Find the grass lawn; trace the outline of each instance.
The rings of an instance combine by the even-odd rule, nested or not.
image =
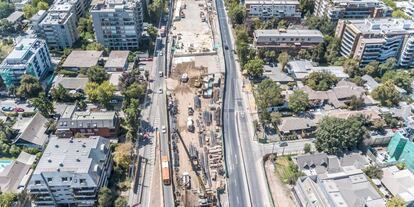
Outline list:
[[[303,173],[299,172],[296,166],[293,162],[289,156],[280,156],[282,157],[278,157],[275,162],[276,166],[276,173],[279,177],[282,182],[286,184],[294,184],[294,183],[297,179],[299,177],[303,175]]]

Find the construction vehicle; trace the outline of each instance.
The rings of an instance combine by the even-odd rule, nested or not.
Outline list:
[[[170,174],[169,165],[169,161],[167,156],[162,156],[161,159],[162,174],[162,178],[164,185],[170,185],[171,183]]]

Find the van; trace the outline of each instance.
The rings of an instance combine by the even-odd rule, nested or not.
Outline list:
[[[163,72],[161,70],[159,73],[159,77],[163,77]]]

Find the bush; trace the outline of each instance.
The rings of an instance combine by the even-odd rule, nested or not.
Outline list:
[[[31,117],[35,115],[37,113],[35,112],[23,112],[22,115],[22,117]]]

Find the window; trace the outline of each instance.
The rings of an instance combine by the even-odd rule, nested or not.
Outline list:
[[[40,180],[35,180],[35,185],[40,185],[41,184]]]
[[[86,184],[86,179],[80,179],[79,182],[80,180],[80,184]]]
[[[52,182],[52,178],[47,178],[48,183],[49,182]]]
[[[67,182],[68,180],[68,178],[66,177],[62,177],[62,182]]]

